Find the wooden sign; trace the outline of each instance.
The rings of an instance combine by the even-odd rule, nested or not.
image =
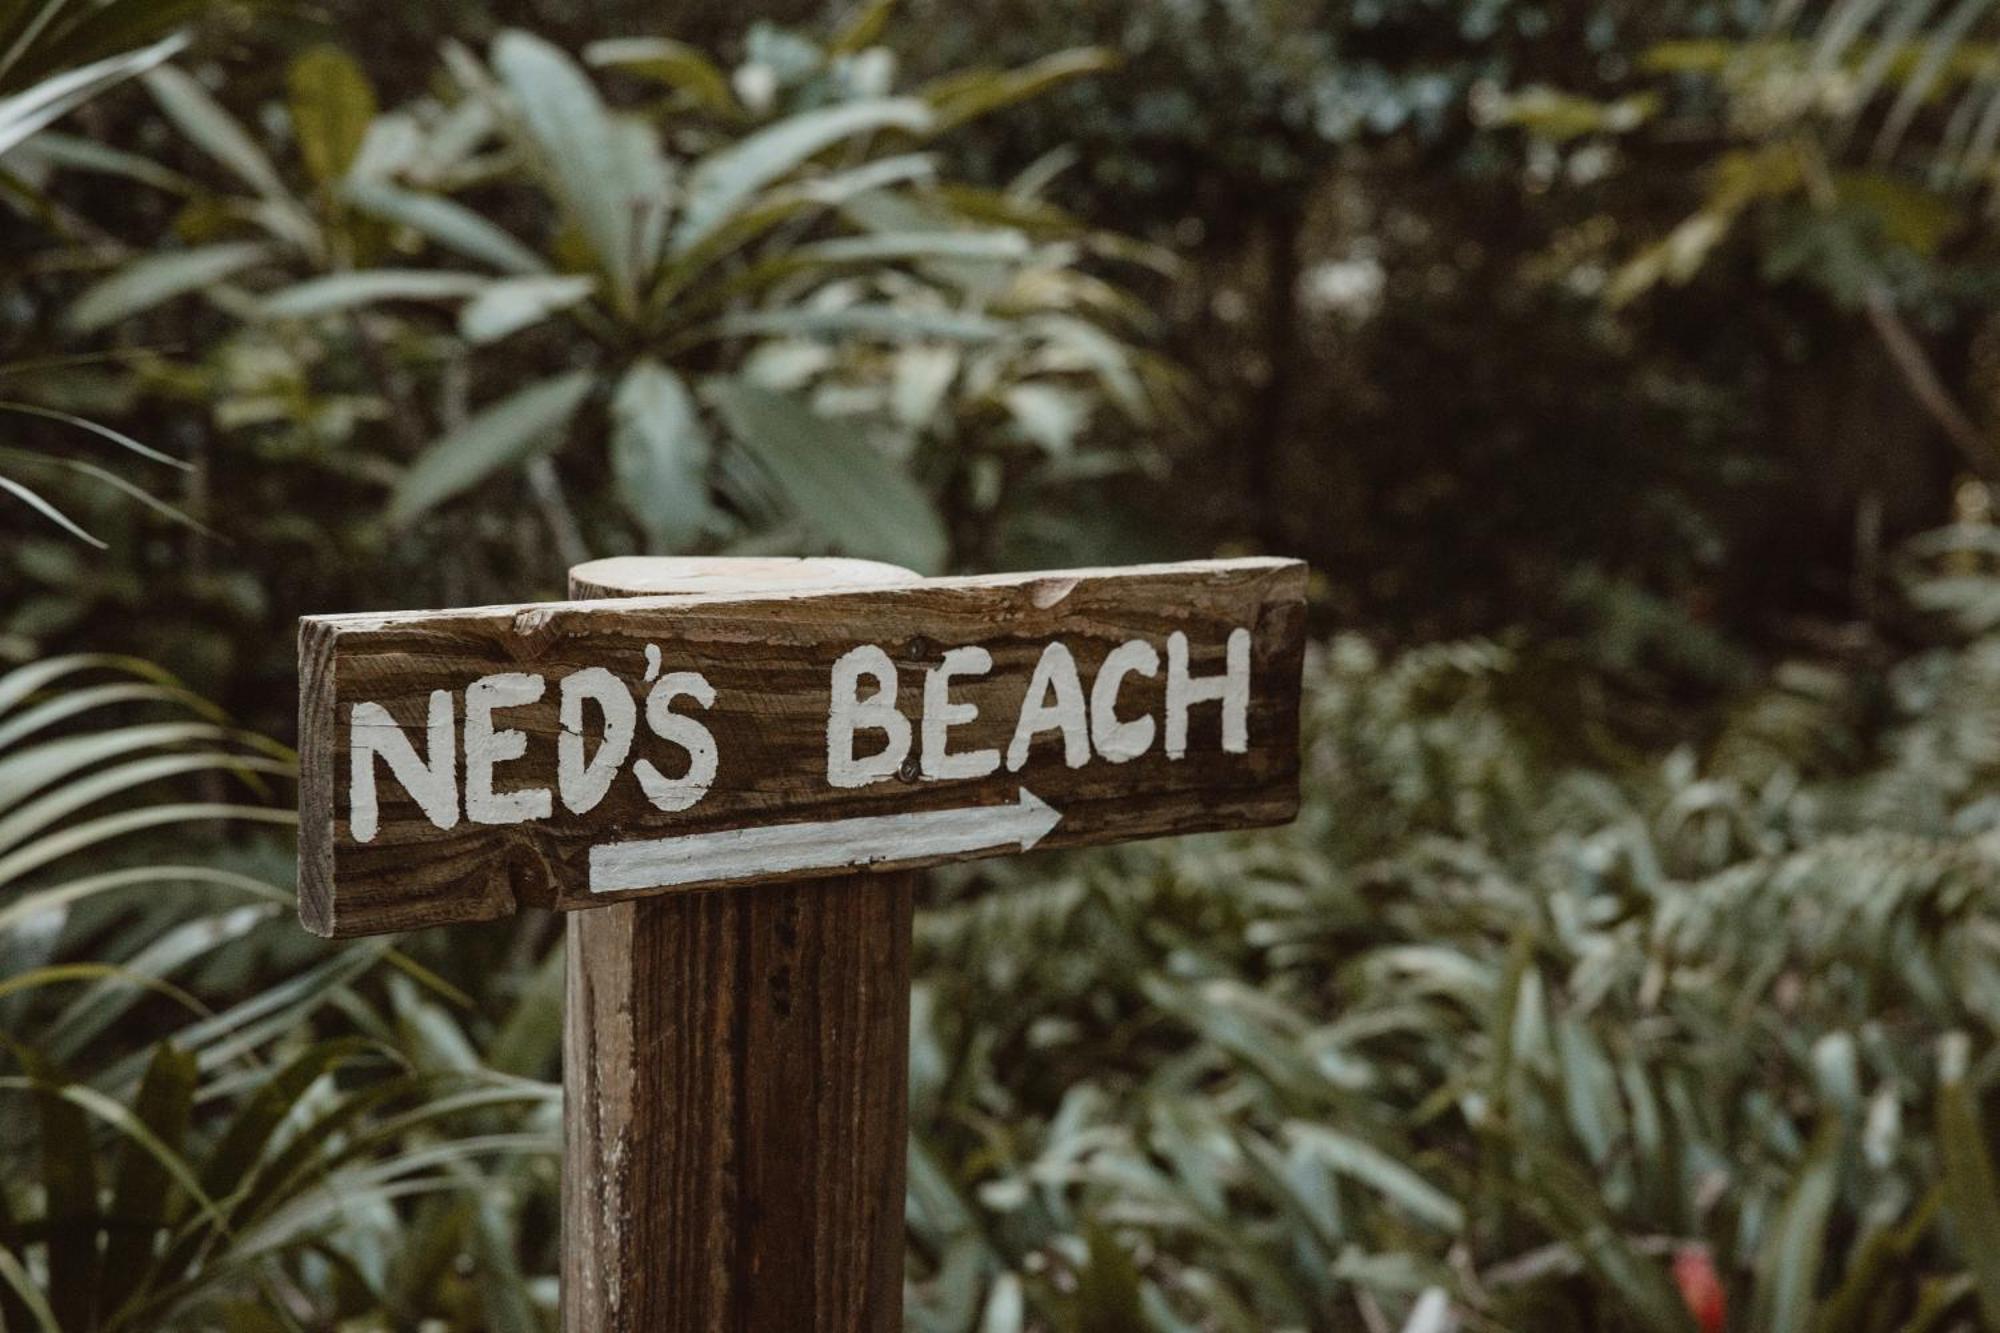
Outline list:
[[[343,936],[497,917],[526,904],[581,909],[566,922],[562,1322],[567,1329],[622,1333],[668,1328],[889,1333],[901,1327],[911,926],[917,877],[897,871],[970,857],[1285,821],[1296,813],[1305,567],[1275,558],[928,581],[886,566],[841,560],[627,559],[572,569],[572,591],[598,600],[464,610],[309,618],[301,623],[301,918],[319,934]]]
[[[1295,815],[1305,567],[1294,560],[1242,559],[1116,569],[912,581],[894,586],[678,595],[442,611],[307,618],[301,625],[301,917],[315,933],[340,937],[496,917],[528,904],[571,909],[651,894],[824,876],[855,868],[906,868],[1023,850],[1284,822]]]

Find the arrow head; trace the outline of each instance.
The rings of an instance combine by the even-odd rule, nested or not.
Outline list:
[[[1020,831],[1020,846],[1023,851],[1032,849],[1061,822],[1061,813],[1023,786],[1019,791],[1017,814]]]

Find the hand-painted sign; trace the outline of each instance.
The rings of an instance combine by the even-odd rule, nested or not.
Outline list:
[[[301,623],[302,917],[318,933],[343,936],[504,915],[523,903],[568,908],[642,894],[803,877],[860,867],[904,868],[1025,849],[1284,822],[1297,810],[1297,705],[1304,630],[1304,566],[1289,560],[1249,559],[786,592],[696,594],[433,612],[315,617]]]

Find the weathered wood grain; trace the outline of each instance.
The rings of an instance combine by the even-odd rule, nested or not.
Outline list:
[[[837,877],[622,901],[569,915],[565,1024],[564,1327],[571,1333],[651,1333],[655,1330],[726,1330],[730,1333],[888,1333],[901,1327],[911,915],[915,876],[905,873]],[[682,577],[809,580],[820,571],[716,561],[576,570],[577,591],[603,595]]]
[[[318,933],[345,936],[502,916],[525,904],[576,909],[619,896],[590,893],[591,849],[608,844],[784,825],[1017,805],[1024,786],[1061,816],[1043,845],[1060,846],[1289,821],[1297,807],[1297,708],[1304,625],[1304,567],[1293,561],[1259,559],[914,582],[897,586],[721,591],[604,601],[306,620],[301,627],[301,918]],[[712,787],[691,809],[659,811],[630,771],[619,771],[599,804],[579,815],[554,800],[550,817],[506,825],[470,821],[439,829],[387,770],[378,771],[379,827],[367,842],[353,837],[348,761],[355,705],[379,703],[421,754],[432,691],[451,691],[460,741],[464,741],[467,686],[493,673],[526,672],[547,681],[541,700],[494,716],[525,735],[526,754],[494,768],[496,792],[554,787],[559,682],[571,673],[602,666],[627,685],[643,711],[650,646],[658,650],[654,671],[700,673],[716,692],[711,708],[679,707],[711,730],[720,756]],[[912,761],[890,780],[843,790],[826,781],[827,722],[832,664],[856,645],[879,644],[897,667],[899,709],[919,727],[925,675],[951,650],[976,645],[992,655],[991,672],[955,681],[950,698],[979,708],[977,720],[950,729],[953,752],[1009,746],[1030,677],[1050,641],[1069,647],[1085,691],[1115,647],[1140,639],[1166,657],[1170,636],[1185,635],[1192,677],[1223,674],[1230,632],[1251,632],[1246,748],[1225,752],[1220,706],[1191,707],[1185,758],[1168,759],[1158,737],[1147,754],[1119,763],[1097,754],[1071,768],[1060,732],[1038,732],[1021,770],[933,781]],[[1164,720],[1165,671],[1123,678],[1118,714]],[[1001,846],[858,856],[888,870],[1016,849]],[[678,748],[642,733],[634,747],[674,777]],[[806,865],[766,879],[817,878],[825,872]],[[452,755],[461,796],[466,766]]]

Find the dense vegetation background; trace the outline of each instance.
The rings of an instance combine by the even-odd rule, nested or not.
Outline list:
[[[1285,833],[1177,842],[937,874],[921,918],[912,1064],[910,1325],[934,1330],[2000,1330],[2000,554],[1993,188],[2000,147],[2000,5],[1981,0],[909,0],[875,3],[565,0],[255,6],[196,0],[0,0],[0,1248],[0,1328],[536,1329],[553,1327],[561,931],[549,919],[327,947],[290,920],[293,621],[299,613],[552,596],[575,560],[625,552],[842,551],[941,572],[1268,550],[1314,562],[1306,817]]]

